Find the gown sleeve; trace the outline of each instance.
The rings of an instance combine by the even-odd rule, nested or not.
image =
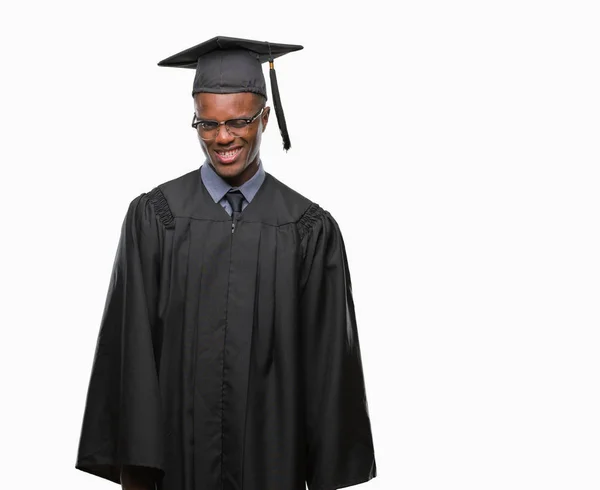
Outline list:
[[[305,419],[307,439],[306,481],[310,490],[332,490],[362,483],[374,478],[377,473],[369,414],[366,395],[350,276],[344,242],[338,225],[330,213],[313,203],[302,218],[301,235],[303,260],[300,281],[305,403]]]
[[[157,299],[160,267],[159,252],[161,225],[147,194],[142,194],[131,202],[123,222],[96,345],[85,405],[75,468],[119,484],[121,465],[145,466],[155,469],[157,477],[163,476],[163,429],[160,394],[152,333],[157,321]]]

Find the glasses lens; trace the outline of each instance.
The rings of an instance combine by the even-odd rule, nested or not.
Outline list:
[[[247,127],[248,125],[245,119],[234,119],[227,122],[228,129],[243,129]]]
[[[215,121],[198,121],[196,126],[199,134],[201,138],[207,140],[214,139],[216,135],[216,131],[218,127],[218,123]]]
[[[226,122],[226,127],[230,134],[237,136],[245,136],[248,132],[249,125],[245,119],[233,119]]]
[[[206,120],[208,121],[197,121],[196,126],[199,134],[202,139],[208,141],[216,138],[219,130],[219,123],[215,121]],[[249,125],[246,119],[233,119],[227,121],[224,125],[228,133],[234,136],[246,136],[248,133]]]

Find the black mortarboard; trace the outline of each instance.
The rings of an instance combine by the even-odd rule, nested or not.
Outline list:
[[[266,85],[262,70],[262,62],[270,61],[270,78],[274,107],[283,141],[284,149],[288,150],[291,146],[281,102],[273,61],[276,58],[291,52],[301,50],[302,46],[218,36],[167,58],[159,62],[158,66],[192,68],[196,70],[192,95],[199,92],[218,93],[226,93],[249,92],[260,94],[267,98]]]

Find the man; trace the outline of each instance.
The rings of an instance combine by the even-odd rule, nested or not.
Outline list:
[[[303,490],[332,490],[365,482],[377,475],[347,259],[340,229],[331,214],[265,172],[259,156],[261,137],[270,117],[261,62],[269,61],[276,114],[286,149],[290,148],[272,60],[303,47],[217,37],[164,60],[161,65],[195,68],[193,125],[207,159],[201,167],[134,198],[125,216],[97,344],[85,407],[76,468],[122,485],[125,490]]]

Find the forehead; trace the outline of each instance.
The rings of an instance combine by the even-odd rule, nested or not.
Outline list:
[[[259,96],[249,92],[244,92],[240,93],[224,94],[202,93],[196,93],[194,96],[194,103],[195,109],[199,117],[217,119],[225,119],[239,117],[246,117],[252,115],[258,107]]]

